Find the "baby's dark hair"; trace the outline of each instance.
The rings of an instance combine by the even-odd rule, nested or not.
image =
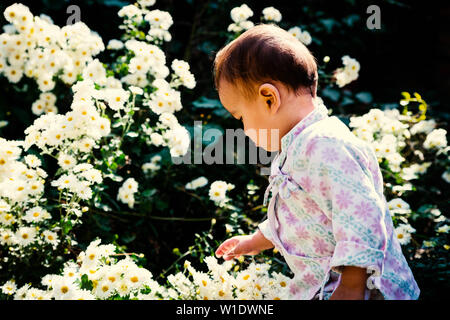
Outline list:
[[[316,60],[306,46],[288,32],[274,25],[260,24],[245,32],[220,50],[216,55],[214,63],[214,80],[217,91],[221,80],[224,80],[242,89],[247,98],[254,97],[260,84],[273,81],[278,81],[286,85],[289,90],[293,90],[296,94],[302,92],[309,92],[315,98],[318,78]]]

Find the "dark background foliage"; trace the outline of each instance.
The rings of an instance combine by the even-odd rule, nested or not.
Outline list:
[[[327,106],[342,115],[354,113],[361,114],[378,105],[399,102],[401,91],[419,92],[429,105],[428,115],[448,121],[450,54],[448,27],[450,4],[438,6],[439,1],[306,0],[279,0],[275,1],[239,0],[158,0],[154,8],[170,11],[175,24],[169,29],[174,39],[163,47],[169,62],[176,58],[187,60],[197,80],[196,89],[182,92],[183,111],[178,115],[181,123],[188,125],[199,119],[206,125],[214,123],[226,128],[239,127],[238,123],[232,122],[225,114],[198,107],[198,97],[218,98],[213,86],[211,70],[214,53],[228,41],[227,26],[231,23],[230,9],[245,3],[256,13],[250,20],[257,22],[263,8],[273,6],[280,10],[283,16],[281,27],[300,26],[311,34],[313,42],[309,47],[321,66],[325,55],[332,58],[326,70],[333,70],[342,65],[341,57],[348,54],[362,63],[359,79],[342,90],[319,88],[319,95],[323,97]],[[245,186],[251,178],[261,187],[260,196],[267,184],[266,178],[257,175],[257,167],[249,165],[206,166],[184,165],[180,167],[170,167],[152,180],[148,196],[154,200],[148,205],[139,208],[141,212],[130,214],[125,206],[112,207],[115,212],[110,214],[93,210],[85,216],[83,224],[76,231],[81,247],[99,235],[105,242],[115,241],[127,247],[128,251],[143,252],[149,258],[145,266],[156,275],[168,267],[177,257],[172,251],[176,247],[183,253],[194,241],[194,234],[209,229],[211,217],[216,209],[212,203],[206,204],[182,190],[183,184],[201,175],[227,181],[236,185],[230,196],[235,199],[246,192]],[[25,0],[21,1],[3,0],[0,4],[0,12],[16,1],[28,6],[34,15],[46,13],[60,26],[64,26],[69,15],[66,10],[71,3],[81,7],[81,19],[90,29],[99,33],[106,45],[110,39],[118,38],[121,32],[118,27],[122,21],[117,15],[118,8],[133,2],[124,0]],[[24,129],[34,121],[35,117],[31,112],[31,103],[37,99],[39,93],[33,81],[23,81],[13,87],[4,77],[0,77],[0,120],[7,120],[12,124],[0,130],[0,136],[10,139],[24,139]],[[423,298],[432,298],[445,295],[449,288],[431,277],[431,260],[441,273],[446,264],[433,257],[417,265],[417,275]],[[367,6],[377,4],[381,9],[382,30],[370,30],[366,28]],[[140,155],[135,145],[124,145],[125,154],[135,153],[144,163],[149,155]],[[70,100],[57,100],[60,112],[68,111]],[[263,202],[254,203],[241,198],[242,208],[249,210]],[[263,213],[253,213],[254,220],[263,220]],[[99,59],[107,63],[108,57],[100,53]],[[219,240],[225,237],[224,231],[215,235]],[[0,25],[6,23],[2,15]],[[176,186],[173,181],[183,181]],[[444,272],[440,277],[445,277],[449,272]],[[62,92],[68,88],[56,88]],[[355,96],[349,92],[361,93]],[[172,217],[179,220],[165,220]]]

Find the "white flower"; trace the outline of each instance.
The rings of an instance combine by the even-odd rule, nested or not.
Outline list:
[[[53,79],[53,74],[49,73],[45,73],[41,75],[40,75],[37,80],[37,83],[39,87],[40,91],[44,92],[53,90],[55,86],[55,83]]]
[[[419,178],[419,174],[424,174],[427,170],[428,168],[431,164],[431,162],[425,162],[427,163],[419,164],[415,163],[408,167],[403,168],[400,175],[404,180],[411,180]]]
[[[425,141],[423,144],[424,148],[428,149],[435,148],[443,148],[447,146],[447,140],[446,136],[447,132],[445,129],[434,129],[434,130],[430,132],[427,136]]]
[[[358,78],[358,74],[360,69],[360,65],[358,61],[356,59],[352,58],[347,55],[346,55],[342,57],[342,60],[344,67],[336,70],[335,73],[336,82],[339,87],[342,87],[355,80]]]
[[[138,184],[134,178],[129,178],[123,183],[122,187],[128,191],[131,192],[137,192],[138,188]]]
[[[67,170],[75,166],[76,164],[76,160],[73,156],[66,154],[60,154],[58,158],[58,164],[62,169]]]
[[[136,1],[138,2],[140,6],[145,7],[149,7],[154,5],[156,1],[157,0],[140,0]]]
[[[84,69],[82,73],[83,79],[88,79],[93,81],[98,84],[103,84],[106,80],[106,71],[104,67],[101,62],[97,59],[91,61]]]
[[[128,101],[130,94],[130,92],[122,89],[109,89],[109,88],[104,90],[104,96],[108,104],[111,109],[117,111],[124,108],[124,104]]]
[[[17,241],[20,246],[26,246],[30,244],[36,240],[36,229],[33,227],[21,227],[17,231],[16,230],[15,237]]]
[[[239,7],[236,7],[231,10],[230,15],[232,20],[236,23],[242,22],[245,21],[252,16],[253,16],[253,11],[245,4],[244,4]]]
[[[21,79],[23,75],[23,71],[17,67],[15,66],[7,66],[6,68],[5,66],[4,74],[8,79],[9,82],[14,83],[18,83]]]
[[[262,14],[263,12],[264,20],[269,21],[271,21],[280,22],[282,18],[280,11],[273,7],[268,7],[264,9],[263,8]]]
[[[429,134],[436,126],[436,121],[433,119],[429,119],[431,120],[423,120],[413,125],[410,130],[410,133],[413,135],[420,133],[424,133]]]
[[[0,229],[0,243],[3,245],[11,245],[17,242],[14,234],[10,230],[6,229]]]
[[[131,90],[129,91],[136,95],[141,95],[143,94],[143,90],[139,87],[133,86],[131,86],[127,89]]]
[[[190,70],[190,66],[189,65],[186,61],[175,59],[173,61],[171,66],[173,70],[176,74],[182,74]]]
[[[0,200],[0,212],[5,212],[9,211],[11,207],[10,206],[5,200],[1,199]]]
[[[134,5],[128,5],[121,8],[118,13],[119,17],[125,17],[129,19],[133,18],[135,22],[141,22],[142,20],[142,13],[140,9]]]
[[[145,20],[149,22],[152,28],[160,29],[164,30],[168,30],[173,23],[173,20],[169,12],[158,10],[152,10],[145,16]]]
[[[151,141],[151,143],[155,145],[155,146],[159,146],[163,144],[164,142],[163,138],[160,134],[156,133],[151,133],[150,137]]]
[[[51,287],[52,285],[52,292],[51,290],[52,295],[55,299],[56,300],[71,300],[75,294],[77,290],[76,285],[74,284],[72,279],[69,279],[62,276],[57,276],[52,279]]]
[[[28,155],[24,157],[26,163],[29,167],[34,168],[41,166],[41,161],[37,156],[33,155]]]
[[[159,120],[163,125],[168,127],[169,128],[173,128],[180,125],[179,124],[178,119],[171,113],[166,113],[168,112],[160,114],[159,119]]]
[[[44,241],[50,244],[54,247],[55,247],[59,244],[59,240],[57,235],[56,233],[49,230],[45,230],[42,234]]]
[[[128,178],[119,189],[118,192],[117,199],[122,202],[128,204],[129,207],[133,209],[135,201],[134,195],[138,190],[138,184],[134,178]]]
[[[194,190],[198,188],[200,188],[208,184],[208,180],[204,177],[203,176],[198,178],[197,178],[190,182],[185,185],[185,188],[189,190]]]
[[[51,217],[47,210],[46,210],[41,207],[33,207],[25,212],[25,216],[22,218],[26,221],[30,223],[34,222],[38,222],[42,221],[46,219],[50,219]]]
[[[16,282],[12,280],[8,280],[10,281],[5,282],[1,288],[3,293],[7,295],[11,295],[15,293],[17,289],[17,287],[15,283]]]
[[[42,114],[45,110],[45,102],[40,99],[39,99],[34,102],[33,102],[31,110],[32,110],[33,114],[38,115]]]
[[[395,228],[395,234],[398,240],[401,245],[405,245],[409,243],[411,239],[411,232],[413,232],[416,230],[412,229],[410,225],[402,224]]]
[[[440,227],[437,230],[438,233],[448,233],[450,229],[450,226],[448,225],[444,225]]]
[[[444,171],[441,177],[448,183],[450,183],[450,171]]]
[[[123,42],[119,40],[115,39],[112,39],[108,42],[107,49],[114,50],[118,50],[123,48],[124,46]]]
[[[146,163],[143,164],[141,168],[144,172],[145,173],[147,173],[149,171],[155,171],[160,169],[160,167],[159,163],[161,160],[161,156],[159,155],[154,155],[150,160],[150,162]]]
[[[209,194],[210,199],[219,205],[226,203],[228,200],[227,195],[226,197],[226,192],[234,188],[234,185],[228,183],[224,181],[219,180],[212,183],[210,187]]]
[[[185,127],[179,125],[172,128],[164,133],[164,138],[167,142],[172,157],[179,157],[185,155],[188,151],[190,144],[190,137],[189,133]]]
[[[305,45],[307,45],[311,44],[312,40],[312,38],[308,31],[304,31],[299,35],[298,39]]]
[[[411,212],[409,204],[403,200],[399,198],[394,198],[396,199],[393,199],[388,202],[388,206],[391,212],[401,214],[407,214]]]
[[[307,31],[301,31],[303,30],[299,27],[297,26],[289,29],[288,32],[304,44],[307,45],[309,45],[312,41],[312,39],[310,35]]]

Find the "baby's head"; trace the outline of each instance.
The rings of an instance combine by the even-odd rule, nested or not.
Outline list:
[[[317,65],[315,59],[308,49],[298,40],[288,32],[276,26],[262,24],[249,29],[218,52],[214,62],[214,80],[222,104],[234,117],[243,121],[245,133],[258,145],[269,151],[279,151],[278,142],[275,147],[271,134],[272,130],[277,130],[280,137],[287,133],[302,117],[308,113],[306,109],[313,105],[313,100],[316,96],[317,80]]]

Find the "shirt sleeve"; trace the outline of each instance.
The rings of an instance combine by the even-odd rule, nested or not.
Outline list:
[[[267,219],[262,222],[263,223],[258,224],[258,227],[259,229],[262,233],[265,238],[273,243],[273,241],[272,232],[271,232],[268,219]]]
[[[353,266],[366,268],[368,273],[372,273],[371,278],[381,276],[382,272],[387,241],[387,235],[385,223],[386,205],[382,194],[377,193],[374,183],[374,173],[368,168],[370,161],[376,161],[376,157],[363,152],[361,148],[336,139],[328,138],[319,138],[314,143],[314,149],[309,149],[310,155],[309,160],[306,166],[305,178],[310,180],[306,190],[331,222],[333,235],[336,243],[330,266],[335,272],[341,272],[343,266]]]

